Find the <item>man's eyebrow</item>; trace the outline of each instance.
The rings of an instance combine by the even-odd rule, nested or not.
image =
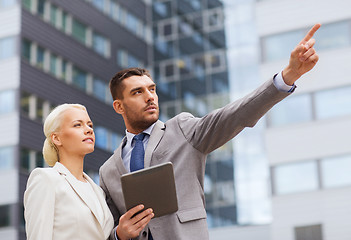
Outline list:
[[[130,93],[140,90],[142,90],[142,87],[137,87],[132,89],[131,88]],[[154,83],[150,85],[149,84],[148,88],[155,87],[156,87],[156,84]]]
[[[131,89],[130,92],[131,93],[142,89],[142,87],[138,87]]]

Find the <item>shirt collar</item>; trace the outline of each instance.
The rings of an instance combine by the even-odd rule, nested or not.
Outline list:
[[[132,140],[133,138],[136,134],[131,133],[127,131],[127,129],[125,130],[127,139],[127,144],[131,145]],[[145,133],[149,135],[150,136],[153,129],[156,123],[157,122],[153,123],[150,127],[143,131],[143,133]]]

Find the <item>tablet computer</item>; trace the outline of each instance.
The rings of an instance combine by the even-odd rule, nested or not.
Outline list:
[[[125,204],[127,209],[128,210],[140,204],[145,206],[144,210],[148,208],[152,208],[154,213],[154,217],[158,217],[176,212],[178,209],[178,205],[174,177],[173,166],[171,162],[165,163],[136,171],[121,176],[121,181]]]

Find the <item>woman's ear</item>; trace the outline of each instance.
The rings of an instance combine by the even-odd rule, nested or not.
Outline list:
[[[116,113],[121,114],[125,113],[124,112],[123,105],[122,106],[122,101],[118,99],[113,102],[113,107]]]
[[[52,133],[51,135],[51,139],[52,143],[56,145],[57,146],[61,146],[62,144],[59,136],[58,133]]]

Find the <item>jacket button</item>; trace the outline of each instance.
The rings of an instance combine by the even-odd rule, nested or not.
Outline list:
[[[143,237],[146,237],[147,236],[147,232],[145,231],[142,233]]]

